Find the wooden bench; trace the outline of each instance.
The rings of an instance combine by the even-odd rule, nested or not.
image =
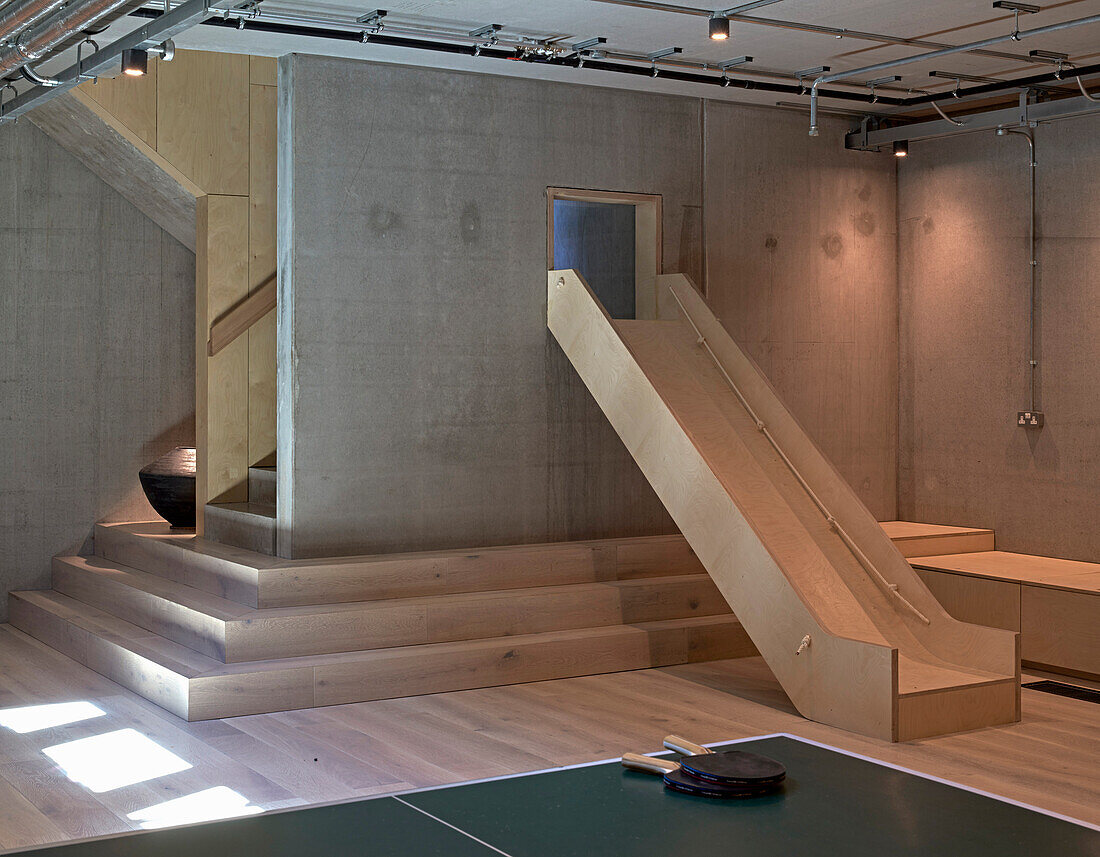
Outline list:
[[[1095,679],[1100,678],[1100,564],[991,550],[964,553],[910,557],[912,564],[948,612],[962,620],[1021,632],[1021,657],[1025,666]]]

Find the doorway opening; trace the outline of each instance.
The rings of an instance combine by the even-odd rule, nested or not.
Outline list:
[[[548,207],[548,270],[575,268],[585,279],[612,318],[657,319],[656,277],[661,273],[661,195],[549,187],[547,191]]]

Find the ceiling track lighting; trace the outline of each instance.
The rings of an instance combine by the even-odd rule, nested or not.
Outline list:
[[[730,35],[730,19],[723,14],[717,12],[709,17],[709,39],[717,41],[723,41],[729,39]]]
[[[895,157],[900,158],[908,157],[909,151],[909,140],[898,140],[893,143],[893,153]]]

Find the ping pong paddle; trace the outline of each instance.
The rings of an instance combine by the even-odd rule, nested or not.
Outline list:
[[[711,783],[735,786],[751,786],[778,785],[785,779],[786,771],[782,763],[770,758],[741,750],[725,750],[714,752],[674,734],[664,738],[664,747],[681,754],[680,765],[683,772],[691,777]]]
[[[678,792],[711,798],[747,798],[769,793],[777,789],[781,783],[777,782],[769,782],[757,785],[727,785],[699,780],[683,772],[677,762],[627,752],[622,758],[623,766],[632,770],[660,775],[666,788]]]

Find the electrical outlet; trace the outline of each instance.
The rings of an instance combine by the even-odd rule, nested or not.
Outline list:
[[[1028,411],[1024,412],[1018,412],[1017,419],[1017,425],[1021,427],[1030,428],[1042,428],[1044,424],[1044,413],[1036,411]]]

